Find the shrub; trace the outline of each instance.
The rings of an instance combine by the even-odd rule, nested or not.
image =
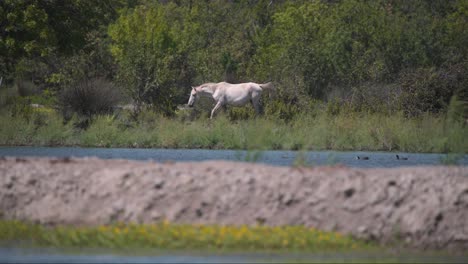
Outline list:
[[[12,102],[9,106],[9,111],[12,117],[20,117],[25,119],[29,121],[30,117],[31,119],[32,112],[31,99],[27,97],[21,97],[17,96],[19,97],[13,97]]]
[[[16,88],[19,95],[23,97],[35,95],[39,93],[39,88],[33,81],[21,79],[17,79],[15,82],[15,88]]]
[[[15,98],[17,95],[17,91],[11,86],[8,86],[4,87],[0,87],[0,108],[2,108],[9,105],[14,102]]]
[[[310,109],[302,109],[300,108],[295,100],[290,101],[289,103],[284,100],[280,100],[276,99],[269,102],[265,104],[264,110],[265,114],[266,117],[276,119],[281,119],[286,121],[290,121],[291,120],[298,114],[303,110],[303,112],[305,112]]]
[[[464,101],[461,101],[455,94],[450,100],[450,102],[447,111],[447,121],[450,122],[463,122],[465,117],[467,117],[468,115],[467,110],[468,112],[468,108],[467,106],[468,102]]]
[[[356,86],[352,90],[352,94],[347,100],[353,110],[358,111],[387,113],[396,112],[399,110],[398,105],[398,87],[393,84],[383,84],[368,83]]]
[[[249,105],[248,107],[231,107],[227,108],[226,107],[228,116],[231,121],[240,120],[245,120],[250,118],[255,117],[256,114],[254,109],[253,107]],[[218,112],[217,115],[221,114],[222,111],[223,113],[223,110],[222,110]]]
[[[47,85],[46,80],[51,71],[52,66],[38,60],[26,59],[21,59],[17,64],[15,68],[14,77],[14,85],[18,92],[19,96],[28,96],[36,94],[45,89]]]
[[[121,95],[118,88],[106,79],[101,78],[87,79],[86,78],[65,88],[62,92],[59,98],[59,104],[65,119],[70,119],[73,113],[75,113],[82,117],[89,119],[94,115],[99,114],[107,114],[112,112],[117,104],[121,99]]]
[[[451,97],[458,92],[461,93],[465,88],[466,82],[466,72],[465,67],[459,66],[451,66],[453,67],[444,68],[437,70],[433,68],[421,68],[414,70],[409,70],[401,74],[398,82],[401,87],[401,93],[399,97],[400,106],[407,116],[415,116],[425,112],[437,113],[443,110],[447,109]]]
[[[73,135],[74,130],[72,124],[64,124],[59,114],[53,111],[49,112],[40,112],[36,111],[33,117],[32,123],[35,129],[33,143],[34,145],[47,146],[61,146],[70,144],[74,144]]]

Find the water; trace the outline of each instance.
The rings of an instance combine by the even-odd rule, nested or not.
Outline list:
[[[342,164],[350,167],[373,168],[381,167],[388,168],[392,167],[430,165],[439,165],[446,154],[423,153],[359,152],[313,151],[306,152],[290,151],[247,151],[225,150],[183,149],[147,149],[125,148],[92,148],[70,147],[0,147],[0,156],[25,156],[48,157],[86,157],[93,156],[105,159],[152,160],[157,162],[174,161],[193,161],[216,160],[246,161],[257,162],[279,166],[289,166],[299,162],[306,165],[325,165]],[[458,165],[468,165],[468,155],[463,155],[458,161]],[[397,160],[396,155],[407,158],[407,160]],[[368,157],[368,160],[360,160],[356,159],[357,156],[362,157]]]
[[[103,251],[88,249],[83,249],[78,252],[49,248],[30,248],[8,247],[0,247],[0,262],[3,263],[294,263],[298,262],[307,263],[361,263],[365,262],[370,263],[380,262],[391,263],[467,263],[468,257],[466,254],[452,255],[445,253],[434,253],[388,252],[340,252],[318,253],[283,253],[242,253],[176,252],[138,252],[134,253],[113,251]]]
[[[0,262],[3,263],[245,263],[258,262],[264,259],[268,259],[267,255],[264,258],[253,255],[230,254],[232,255],[185,253],[181,252],[168,254],[160,253],[156,255],[147,253],[139,255],[131,254],[124,254],[117,252],[108,251],[84,250],[80,252],[69,252],[57,249],[49,248],[0,248]]]

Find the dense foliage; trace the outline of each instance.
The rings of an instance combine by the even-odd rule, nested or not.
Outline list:
[[[0,75],[4,78],[3,87],[14,86],[23,91],[29,87],[23,96],[44,95],[62,100],[64,92],[90,79],[106,79],[116,89],[121,88],[138,113],[144,105],[165,115],[174,115],[179,104],[185,103],[190,86],[206,82],[226,81],[235,82],[253,81],[258,82],[274,81],[278,91],[264,102],[266,113],[287,120],[303,111],[310,111],[321,101],[328,102],[329,113],[352,110],[388,113],[402,112],[407,116],[416,116],[427,112],[438,113],[447,111],[450,100],[455,95],[462,104],[460,118],[466,118],[468,63],[467,59],[468,29],[468,2],[463,0],[412,1],[398,0],[288,1],[282,0],[194,1],[104,0],[91,5],[82,0],[62,1],[31,0],[23,1],[5,0],[0,2]],[[229,112],[231,118],[243,118],[252,115],[242,109]]]

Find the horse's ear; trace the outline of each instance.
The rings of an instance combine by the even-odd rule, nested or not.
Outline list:
[[[195,91],[195,87],[193,86],[191,86],[192,90]]]

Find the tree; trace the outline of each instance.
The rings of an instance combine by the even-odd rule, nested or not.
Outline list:
[[[138,112],[143,104],[152,104],[155,109],[165,114],[171,114],[176,106],[177,98],[181,96],[183,90],[177,85],[181,75],[188,74],[179,66],[183,56],[178,49],[180,45],[176,40],[176,24],[179,11],[174,4],[161,5],[157,4],[146,6],[139,6],[132,10],[125,10],[116,22],[109,27],[109,34],[112,39],[111,51],[119,66],[118,79],[134,102]],[[173,24],[169,24],[171,20]]]
[[[88,33],[94,30],[98,30],[116,18],[117,10],[129,4],[124,0],[112,0],[96,1],[91,4],[87,1],[79,0],[60,1],[56,0],[26,0],[22,1],[12,0],[2,0],[0,4],[0,65],[5,65],[0,71],[1,75],[8,75],[13,72],[16,64],[22,59],[29,59],[36,60],[47,56],[53,53],[60,55],[70,55],[80,50],[85,46]]]
[[[55,44],[55,38],[53,32],[48,24],[48,16],[46,12],[37,5],[39,1],[35,0],[25,1],[5,0],[0,3],[0,60],[4,63],[5,67],[0,74],[5,75],[9,73],[13,70],[16,61],[20,58],[26,56],[32,57],[39,56],[43,56],[49,53]]]

